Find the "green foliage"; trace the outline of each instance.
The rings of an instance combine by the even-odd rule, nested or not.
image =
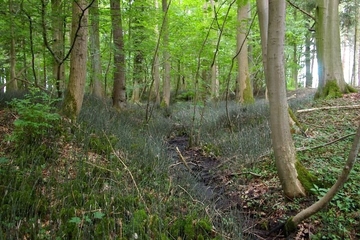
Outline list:
[[[59,130],[57,127],[59,124],[61,119],[59,114],[55,113],[56,108],[52,106],[56,101],[47,94],[37,89],[31,89],[30,93],[25,95],[25,99],[13,99],[9,104],[16,112],[18,116],[14,123],[14,130],[12,134],[8,139],[12,141],[18,146],[25,144],[43,144],[46,139],[53,139],[59,136]]]

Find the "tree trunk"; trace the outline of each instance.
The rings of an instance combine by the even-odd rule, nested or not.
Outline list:
[[[270,108],[270,125],[272,141],[278,175],[284,192],[287,197],[292,198],[306,195],[305,191],[297,177],[297,173],[295,165],[296,161],[296,153],[290,130],[288,108],[285,85],[284,58],[285,23],[285,13],[286,1],[282,0],[269,0],[269,21],[268,34],[267,57],[267,69],[266,78]]]
[[[360,41],[360,28],[359,19],[360,15],[359,12],[360,10],[358,4],[358,0],[355,1],[355,6],[357,6],[355,10],[355,18],[354,35],[353,60],[353,64],[351,80],[351,85],[354,86],[358,86],[359,63],[359,59]]]
[[[267,49],[268,33],[269,13],[269,2],[266,0],[256,0],[258,15],[260,31],[261,42],[262,52],[262,57],[263,65],[264,75],[266,75],[267,69]],[[267,87],[266,89],[265,96],[267,100]]]
[[[305,54],[305,64],[306,74],[305,78],[306,78],[305,82],[305,86],[308,88],[311,88],[312,86],[312,79],[311,58],[311,35],[312,35],[310,31],[307,31],[305,37],[305,51],[304,56]],[[310,29],[309,23],[306,23],[308,29],[309,27]]]
[[[250,7],[249,3],[244,4],[238,1],[237,12],[237,20],[238,24],[237,31],[237,52],[240,52],[237,56],[238,66],[238,74],[237,79],[238,95],[236,100],[242,103],[253,103],[254,101],[249,71],[248,54],[248,49],[246,37],[246,32]]]
[[[101,58],[100,49],[100,44],[99,21],[99,15],[98,0],[94,0],[93,4],[89,10],[90,12],[90,23],[91,21],[90,30],[90,51],[91,57],[90,55],[91,63],[91,90],[93,95],[102,98],[105,96],[101,80],[102,78]]]
[[[10,49],[9,53],[10,63],[10,81],[7,81],[6,91],[8,92],[10,91],[14,91],[18,90],[18,86],[16,76],[16,51],[15,32],[13,18],[13,10],[14,12],[13,5],[13,1],[11,0],[9,1],[10,21]]]
[[[80,112],[82,105],[85,87],[87,64],[87,54],[88,32],[87,26],[88,22],[88,11],[82,9],[86,9],[87,5],[85,0],[80,0],[76,2],[74,1],[72,5],[72,18],[71,39],[73,44],[73,48],[71,52],[70,59],[70,73],[69,80],[63,104],[63,112],[65,116],[75,121]]]
[[[51,0],[52,17],[52,37],[53,39],[52,44],[54,56],[53,57],[53,79],[55,79],[55,83],[57,94],[59,98],[62,96],[62,92],[64,88],[64,81],[65,71],[63,62],[64,60],[64,22],[65,20],[63,14],[63,4],[62,0]],[[47,31],[44,28],[43,31]]]
[[[133,43],[134,54],[133,71],[133,88],[132,99],[135,103],[140,101],[140,96],[141,86],[144,81],[144,53],[142,45],[145,38],[144,15],[145,5],[144,0],[135,0],[132,5],[134,6],[133,12],[135,13],[133,16],[133,20],[131,24]]]
[[[170,56],[168,48],[169,44],[169,40],[168,17],[167,13],[168,9],[168,5],[167,0],[162,0],[162,8],[164,16],[163,25],[163,48],[164,46],[163,53],[164,68],[163,87],[163,102],[164,106],[168,107],[170,104],[170,90],[171,92],[170,85],[170,72],[171,68],[170,63]]]
[[[328,91],[325,92],[325,86],[330,82],[335,82],[341,92],[346,92],[346,84],[344,78],[341,57],[340,37],[339,16],[338,5],[339,7],[339,0],[317,0],[316,15],[316,43],[317,51],[318,69],[319,83],[317,97],[324,98],[328,97]]]
[[[113,100],[113,107],[119,110],[126,108],[126,99],[125,62],[124,43],[122,25],[122,20],[120,6],[120,0],[110,0],[111,8],[111,16],[113,36],[114,48],[114,73]]]

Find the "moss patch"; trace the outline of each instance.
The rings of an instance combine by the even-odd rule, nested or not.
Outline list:
[[[334,99],[342,97],[342,93],[335,79],[330,81],[328,81],[325,86],[321,89],[317,91],[314,98],[317,99]]]
[[[346,83],[345,92],[346,93],[357,93],[358,91],[353,87],[347,84]]]
[[[297,227],[297,226],[294,222],[292,217],[290,218],[286,221],[284,228],[285,228],[285,236],[289,236],[292,233],[296,231]]]
[[[243,100],[244,102],[242,103],[248,104],[252,104],[256,101],[255,100],[253,96],[253,91],[251,85],[250,79],[249,76],[246,80],[246,88],[244,89],[243,96]]]
[[[296,169],[298,174],[298,178],[301,183],[305,189],[306,192],[309,193],[312,191],[310,190],[314,187],[314,183],[316,185],[321,184],[317,178],[312,174],[298,161],[295,164]]]

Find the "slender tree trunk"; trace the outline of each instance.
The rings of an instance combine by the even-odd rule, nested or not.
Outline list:
[[[284,192],[287,197],[292,198],[306,195],[305,191],[297,177],[297,173],[295,165],[296,161],[296,153],[290,130],[288,108],[285,85],[284,56],[285,24],[285,16],[286,0],[269,0],[269,21],[268,34],[267,57],[267,67],[266,80],[267,84],[270,109],[270,124],[272,143],[275,156],[275,161],[279,178]]]
[[[354,38],[353,59],[353,67],[352,71],[351,82],[352,86],[357,86],[358,84],[358,77],[357,77],[359,73],[359,60],[360,40],[360,31],[359,16],[360,18],[359,10],[360,12],[359,5],[359,0],[355,0],[355,7],[356,5],[355,14]]]
[[[307,88],[311,88],[312,86],[312,77],[311,58],[311,35],[312,35],[310,31],[307,31],[306,35],[305,36],[305,54],[304,52],[305,58],[305,62],[306,76],[305,85]],[[307,27],[310,28],[309,23],[307,23]]]
[[[316,25],[316,45],[317,49],[318,71],[319,79],[318,96],[327,97],[327,93],[323,91],[327,83],[331,81],[335,82],[343,93],[346,89],[346,84],[344,78],[341,57],[340,35],[339,18],[339,13],[338,8],[339,4],[339,0],[317,0],[316,17],[317,22]]]
[[[213,99],[218,99],[219,97],[219,86],[218,69],[218,64],[215,62],[211,69],[211,95]]]
[[[91,86],[92,94],[100,98],[104,98],[104,91],[101,80],[102,78],[101,55],[100,50],[100,44],[99,21],[99,15],[98,0],[94,0],[93,4],[89,10],[91,26],[90,24],[90,48],[91,70]]]
[[[87,25],[88,23],[88,10],[84,10],[87,6],[87,2],[84,0],[80,0],[72,3],[72,18],[71,39],[73,44],[73,48],[71,52],[70,59],[70,72],[68,85],[67,87],[63,105],[63,112],[65,116],[75,121],[80,112],[82,105],[85,87],[87,64],[87,55],[88,33]]]
[[[55,80],[55,84],[58,96],[58,97],[62,97],[62,92],[64,88],[65,83],[64,82],[65,70],[63,62],[64,56],[64,25],[63,8],[63,4],[62,0],[52,0],[51,3],[53,19],[52,20],[52,39],[53,37],[52,45],[54,54],[53,59],[53,77]],[[44,28],[43,31],[47,31]]]
[[[168,46],[169,48],[169,32],[168,25],[169,25],[168,21],[169,21],[167,12],[168,10],[168,5],[167,0],[162,0],[162,8],[164,15],[165,16],[163,22],[163,47],[164,47],[163,51],[163,55],[164,67],[163,65],[164,70],[163,85],[163,103],[167,108],[170,104],[170,90],[171,92],[170,85],[170,72],[171,68],[170,61],[170,56]]]
[[[133,66],[133,88],[132,99],[135,103],[140,101],[140,96],[141,86],[144,81],[144,53],[142,47],[143,42],[145,39],[145,35],[144,21],[144,11],[145,9],[144,0],[134,0],[132,6],[133,4],[133,12],[135,13],[133,16],[133,20],[130,28],[132,29],[131,33],[133,40],[134,57]]]
[[[15,32],[13,18],[13,10],[14,12],[13,0],[9,0],[9,11],[11,16],[10,17],[10,49],[9,53],[10,63],[10,81],[7,81],[6,91],[14,91],[18,90],[18,86],[16,76],[16,51]]]
[[[204,89],[208,89],[208,84],[210,87],[210,95],[212,99],[218,99],[219,95],[219,88],[218,69],[218,60],[217,56],[215,56],[213,64],[209,70],[210,83],[209,83],[206,81],[204,81]],[[217,30],[216,37],[214,44],[216,47],[216,38],[217,40],[220,36],[220,30]],[[215,4],[216,4],[214,0],[210,0],[211,8],[214,9],[215,9]],[[211,12],[213,13],[212,16],[213,18],[217,18],[216,17],[214,10]],[[204,98],[208,92],[209,91],[204,91]],[[207,7],[206,5],[204,9],[208,8]],[[204,16],[208,17],[207,14]]]
[[[155,97],[155,103],[156,105],[160,105],[161,98],[160,97],[160,72],[159,67],[160,67],[158,54],[156,54],[154,61],[154,93],[153,93]]]
[[[124,43],[122,25],[122,21],[120,4],[120,0],[110,0],[111,7],[112,29],[113,33],[114,51],[114,74],[113,99],[113,105],[116,109],[120,110],[126,108],[126,99],[125,62]]]
[[[269,14],[269,4],[268,0],[256,0],[258,15],[260,30],[261,43],[262,51],[262,57],[263,65],[264,75],[266,75],[267,69],[267,48],[268,34]],[[266,87],[265,97],[267,98],[267,89]]]
[[[238,24],[237,31],[237,52],[239,52],[237,57],[238,65],[237,87],[238,87],[237,93],[237,98],[236,100],[242,103],[253,103],[254,101],[253,95],[253,91],[250,78],[248,58],[248,49],[246,37],[246,33],[249,13],[250,7],[249,3],[242,4],[239,0],[237,10],[237,20]]]

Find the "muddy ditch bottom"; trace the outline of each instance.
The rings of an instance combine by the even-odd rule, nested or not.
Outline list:
[[[265,191],[273,191],[274,189],[265,189],[259,184],[258,190],[255,183],[249,183],[246,179],[242,180],[237,179],[235,183],[243,186],[243,190],[240,190],[233,182],[234,175],[228,170],[221,170],[222,161],[215,156],[211,156],[199,147],[189,148],[189,137],[185,135],[170,137],[167,142],[168,146],[168,151],[174,162],[170,167],[170,174],[171,178],[180,183],[185,183],[187,190],[191,189],[191,194],[199,201],[207,205],[211,205],[220,215],[212,220],[216,229],[221,229],[222,223],[222,216],[227,216],[231,215],[235,219],[234,224],[238,224],[241,228],[243,237],[240,239],[285,239],[282,233],[276,232],[269,234],[269,230],[274,228],[280,223],[276,220],[271,219],[266,219],[268,216],[259,217],[256,209],[250,209],[244,200],[244,196],[251,197],[255,197],[249,195],[256,195],[260,200]],[[239,239],[232,235],[229,239]],[[268,227],[263,227],[265,221]],[[233,234],[230,231],[227,235]]]

